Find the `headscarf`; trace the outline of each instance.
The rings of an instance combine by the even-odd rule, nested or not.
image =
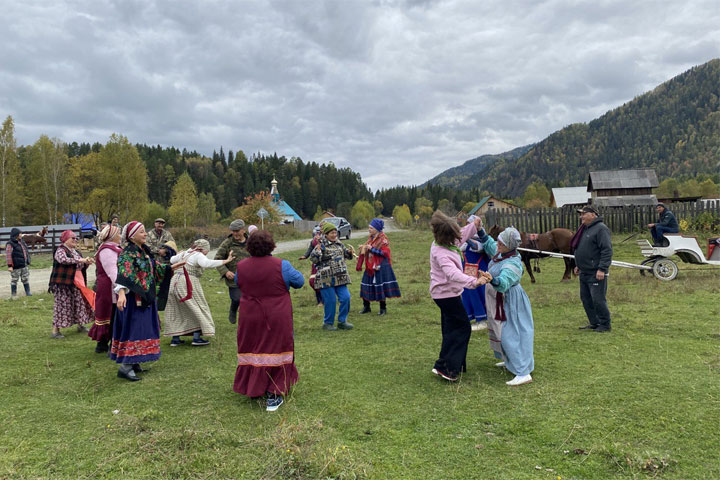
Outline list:
[[[369,225],[379,232],[381,232],[384,228],[384,221],[378,218],[376,218],[371,221]]]
[[[250,225],[248,228],[248,233],[249,235],[258,230],[258,227],[254,225]]]
[[[324,222],[322,225],[322,232],[327,235],[329,233],[334,230],[338,230],[336,226],[329,222]]]
[[[205,239],[198,239],[193,242],[194,249],[197,250],[201,250],[208,251],[210,250],[210,246],[209,242]]]
[[[163,249],[167,250],[166,256],[168,259],[173,256],[177,255],[177,246],[175,242],[171,240],[161,246],[160,248],[165,248]]]
[[[118,227],[110,224],[107,224],[101,231],[98,236],[101,243],[108,241],[116,236],[122,230]]]
[[[64,231],[63,231],[60,238],[60,242],[64,244],[67,241],[71,238],[73,238],[77,235],[71,230],[66,230]]]
[[[467,222],[468,224],[474,222],[475,219],[479,218],[479,217],[475,215],[471,215],[467,218]]]
[[[498,240],[504,244],[507,248],[511,250],[515,250],[519,246],[521,242],[521,238],[520,234],[517,229],[513,227],[509,227],[504,230],[498,235]]]
[[[318,225],[314,227],[312,231],[313,235],[315,235],[322,232],[322,230],[320,226]]]
[[[129,242],[135,235],[143,225],[143,224],[137,221],[132,221],[124,226],[122,233],[122,238],[123,242]]]

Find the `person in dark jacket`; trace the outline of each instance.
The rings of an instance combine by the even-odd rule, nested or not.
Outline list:
[[[654,246],[664,246],[664,234],[669,233],[679,233],[679,225],[673,213],[662,203],[658,203],[656,206],[656,211],[659,216],[658,223],[651,223],[647,225],[650,230],[653,240]]]
[[[606,332],[611,330],[611,320],[606,300],[608,271],[612,260],[612,247],[610,231],[604,223],[597,210],[591,206],[586,206],[578,210],[582,223],[580,227],[571,240],[571,246],[574,252],[576,265],[574,274],[579,275],[580,285],[580,297],[590,324],[579,328],[599,332]]]
[[[17,296],[17,284],[19,279],[22,281],[25,291],[26,296],[31,296],[29,281],[29,266],[31,262],[29,249],[21,237],[21,231],[17,228],[11,228],[10,238],[5,247],[8,267],[11,277],[11,298],[15,299]]]

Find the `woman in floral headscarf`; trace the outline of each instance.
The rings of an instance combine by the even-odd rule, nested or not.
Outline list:
[[[370,301],[379,301],[379,315],[386,315],[386,298],[401,297],[400,289],[391,264],[391,257],[388,239],[383,232],[384,226],[383,220],[375,217],[368,226],[369,236],[365,244],[360,246],[360,254],[356,268],[357,271],[361,271],[364,262],[365,270],[361,282],[360,295],[363,300],[363,309],[360,314],[371,313]]]
[[[132,221],[123,228],[122,240],[128,243],[119,256],[115,291],[118,296],[116,317],[114,322],[110,358],[120,365],[117,376],[132,381],[141,380],[135,373],[144,372],[139,363],[159,360],[160,356],[160,329],[156,298],[156,285],[162,281],[163,277],[171,272],[171,266],[157,264],[150,250],[145,244],[147,235],[144,227],[140,222]]]
[[[53,267],[49,284],[49,292],[54,294],[55,298],[53,314],[53,328],[51,337],[57,339],[64,338],[59,329],[76,325],[79,332],[89,332],[84,325],[94,322],[94,293],[86,287],[86,271],[88,266],[94,263],[93,258],[84,258],[77,250],[78,241],[77,236],[72,230],[66,230],[61,235],[60,240],[62,244],[55,251],[53,257]]]
[[[108,352],[109,348],[108,344],[112,336],[112,324],[116,309],[117,296],[113,290],[115,286],[115,282],[117,275],[117,259],[122,250],[119,245],[121,238],[121,231],[120,227],[108,224],[99,232],[98,239],[101,243],[95,255],[96,273],[96,280],[95,321],[88,335],[98,343],[94,352],[99,353]]]
[[[520,233],[512,226],[502,231],[498,236],[497,244],[490,236],[485,240],[484,249],[492,258],[487,270],[480,278],[481,283],[486,285],[486,301],[488,316],[488,328],[491,347],[497,359],[503,360],[495,366],[504,367],[517,376],[506,383],[512,387],[532,382],[531,372],[534,368],[533,343],[534,339],[534,326],[531,306],[529,300],[520,283],[523,272],[523,265],[517,248],[520,244]]]

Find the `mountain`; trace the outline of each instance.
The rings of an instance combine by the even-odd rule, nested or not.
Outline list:
[[[617,169],[654,168],[659,178],[693,176],[699,173],[716,174],[720,169],[720,59],[714,59],[704,64],[694,67],[648,92],[588,123],[573,124],[558,131],[531,147],[529,151],[517,159],[501,158],[493,162],[484,170],[458,182],[458,188],[479,188],[507,198],[519,197],[532,182],[540,180],[549,187],[585,185],[590,171]]]
[[[461,186],[467,179],[482,172],[489,166],[500,159],[515,160],[526,154],[534,144],[521,147],[516,148],[510,151],[494,155],[490,154],[484,155],[468,160],[459,166],[448,169],[439,174],[426,182],[420,186],[435,185],[467,189]]]

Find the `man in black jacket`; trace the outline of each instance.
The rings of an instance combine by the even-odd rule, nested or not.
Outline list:
[[[575,272],[579,276],[580,284],[580,295],[589,323],[579,329],[587,329],[597,332],[606,332],[611,330],[610,315],[606,300],[608,271],[612,260],[612,248],[610,231],[599,216],[598,212],[593,206],[586,206],[578,210],[581,217],[582,224],[571,240],[571,245],[574,251],[576,265]]]
[[[679,233],[679,225],[673,213],[662,203],[658,203],[656,206],[656,211],[659,216],[658,223],[651,223],[647,225],[650,229],[653,240],[654,246],[664,246],[664,233]]]
[[[17,228],[11,228],[10,239],[5,246],[8,269],[11,275],[11,299],[17,298],[17,287],[18,279],[22,281],[27,296],[30,296],[29,275],[30,254],[27,246],[21,237],[21,231]]]

